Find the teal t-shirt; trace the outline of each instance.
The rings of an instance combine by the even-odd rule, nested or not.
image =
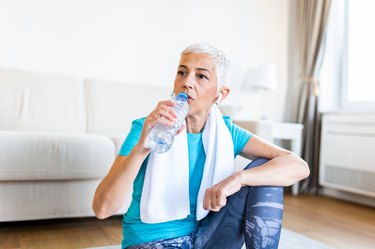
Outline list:
[[[122,247],[125,248],[129,246],[140,244],[151,241],[161,239],[168,239],[187,235],[195,231],[198,224],[196,220],[196,205],[198,193],[203,173],[203,169],[206,157],[203,146],[202,133],[195,134],[189,133],[187,135],[188,140],[189,160],[189,185],[190,215],[183,219],[153,224],[143,223],[140,218],[140,203],[146,167],[148,160],[148,156],[144,161],[133,184],[133,188],[132,201],[130,206],[123,218],[123,236]],[[234,156],[236,157],[241,151],[252,135],[246,130],[233,123],[229,117],[225,116],[223,118],[232,136],[234,147]],[[119,155],[127,156],[139,140],[143,126],[145,118],[132,121],[132,127],[119,152]]]

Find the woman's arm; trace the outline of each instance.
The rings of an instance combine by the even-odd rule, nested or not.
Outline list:
[[[308,176],[310,172],[307,163],[298,156],[291,152],[268,142],[253,134],[242,150],[241,155],[247,158],[252,159],[263,157],[269,159],[268,162],[260,166],[244,170],[237,172],[218,183],[207,189],[205,193],[204,206],[205,209],[213,211],[219,211],[226,203],[226,198],[240,190],[241,186],[260,186],[264,185],[271,186],[289,186]]]
[[[305,178],[309,175],[309,168],[306,162],[292,152],[279,147],[268,142],[255,135],[252,135],[240,154],[247,158],[253,159],[254,158],[263,157],[271,160],[261,166],[241,171],[241,184],[251,186],[269,185],[270,186],[289,186]]]
[[[103,179],[97,188],[94,197],[92,207],[95,214],[99,219],[103,219],[112,215],[120,209],[129,193],[132,191],[132,186],[144,160],[150,152],[150,150],[146,144],[147,137],[152,128],[158,123],[169,125],[174,125],[177,116],[175,112],[172,108],[175,104],[173,101],[161,101],[150,115],[145,119],[140,137],[138,143],[133,148],[128,156],[117,156],[108,174]],[[182,127],[179,131],[183,129]]]
[[[112,215],[120,209],[124,202],[126,197],[132,190],[132,185],[138,173],[140,168],[148,153],[141,149],[136,145],[128,156],[117,156],[108,174],[103,179],[96,190],[92,207],[95,214],[99,219],[104,219]]]

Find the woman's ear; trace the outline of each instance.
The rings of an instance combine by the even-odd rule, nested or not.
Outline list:
[[[226,97],[229,94],[230,90],[228,87],[222,87],[219,91],[215,102],[216,104],[220,104]]]
[[[223,94],[220,92],[219,92],[215,102],[216,104],[220,104],[221,100],[222,100]]]

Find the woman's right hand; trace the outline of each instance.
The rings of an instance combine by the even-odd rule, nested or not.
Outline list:
[[[172,101],[171,100],[168,100],[164,101],[160,101],[154,110],[146,117],[143,128],[138,145],[139,149],[140,149],[146,152],[150,152],[150,148],[148,148],[147,143],[146,145],[148,135],[154,126],[159,123],[167,125],[172,126],[176,123],[178,119],[177,114],[173,108],[176,104]]]

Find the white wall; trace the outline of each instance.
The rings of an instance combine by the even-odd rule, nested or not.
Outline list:
[[[163,85],[172,85],[180,52],[188,45],[198,42],[208,42],[222,48],[232,60],[232,96],[227,100],[227,104],[247,105],[237,118],[255,118],[262,112],[269,118],[279,121],[284,120],[284,106],[287,82],[288,58],[287,48],[288,44],[288,24],[289,0],[217,0],[199,1],[161,0],[157,1],[137,0],[36,0],[30,1],[22,0],[1,0],[0,5],[0,67],[15,68],[51,72],[66,73],[84,78],[97,78],[130,82],[140,84]],[[240,91],[239,87],[244,80],[247,68],[256,68],[261,62],[275,62],[278,70],[279,86],[277,92],[261,93]]]

